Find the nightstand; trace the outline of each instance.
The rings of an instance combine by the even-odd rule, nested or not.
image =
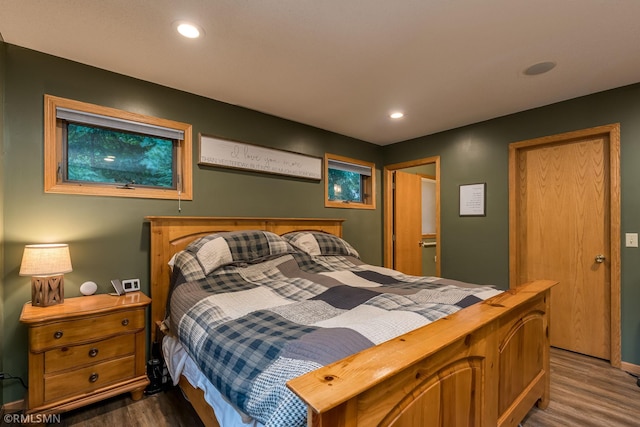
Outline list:
[[[152,301],[141,292],[132,292],[119,297],[105,294],[65,299],[63,304],[46,307],[36,307],[28,303],[24,305],[20,319],[29,329],[29,387],[26,405],[27,413],[60,413],[129,391],[134,400],[140,399],[149,381],[146,375],[146,320],[145,309]]]

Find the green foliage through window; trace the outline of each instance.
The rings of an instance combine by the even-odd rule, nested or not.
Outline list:
[[[68,122],[67,127],[67,162],[66,179],[70,181],[99,183],[128,184],[139,186],[167,188],[176,188],[175,169],[175,140],[123,131],[112,130],[94,126],[81,125]]]
[[[325,152],[325,175],[326,179],[325,196],[325,207],[335,208],[358,209],[375,209],[375,165],[374,163],[332,154]]]
[[[362,175],[358,173],[338,169],[328,168],[328,192],[330,201],[340,201],[361,202],[363,201],[362,196]]]

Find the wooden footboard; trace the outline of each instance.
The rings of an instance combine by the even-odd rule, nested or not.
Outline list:
[[[316,427],[357,426],[516,426],[536,402],[545,408],[549,399],[549,349],[548,326],[550,288],[556,283],[551,281],[535,281],[458,312],[424,327],[289,381],[288,386],[309,406],[308,425]]]

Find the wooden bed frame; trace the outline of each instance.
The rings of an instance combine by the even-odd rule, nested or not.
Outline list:
[[[350,426],[516,426],[535,404],[544,409],[549,403],[549,333],[550,288],[557,282],[541,280],[520,286],[396,338],[289,381],[288,385],[308,406],[308,426],[325,427]],[[215,232],[254,229],[265,230],[280,234],[296,230],[319,230],[341,236],[343,219],[182,217],[163,217],[152,216],[145,218],[151,223],[151,277],[152,321],[158,326],[164,318],[170,279],[168,260],[194,239]],[[206,426],[219,426],[211,407],[204,400],[202,391],[193,388],[182,378],[180,384]],[[160,328],[152,328],[152,342],[159,336]]]

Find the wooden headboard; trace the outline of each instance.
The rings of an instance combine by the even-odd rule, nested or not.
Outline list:
[[[144,218],[151,224],[150,270],[151,316],[151,340],[155,343],[158,323],[165,319],[165,313],[170,284],[171,273],[169,268],[168,262],[174,254],[183,249],[191,242],[200,237],[217,232],[247,230],[261,230],[268,231],[281,235],[291,231],[313,230],[326,232],[342,237],[342,224],[345,219],[295,218],[258,218],[208,217],[156,216],[148,216]]]

